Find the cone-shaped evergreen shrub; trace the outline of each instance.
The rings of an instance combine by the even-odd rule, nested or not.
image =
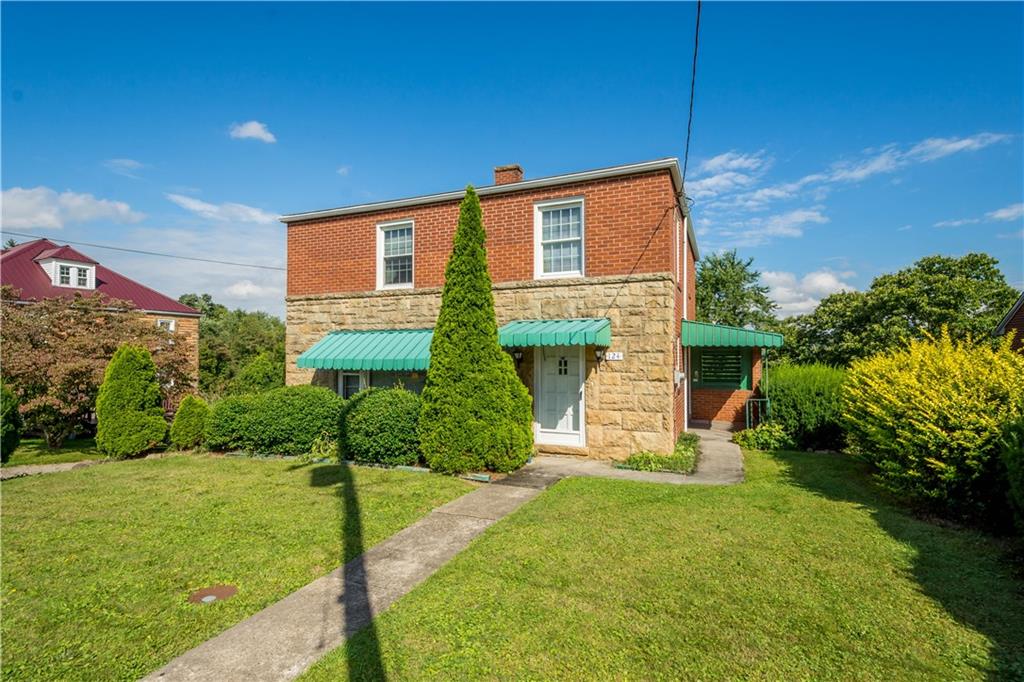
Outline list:
[[[497,471],[511,471],[523,465],[531,454],[533,446],[531,398],[516,373],[512,359],[500,347],[485,246],[485,237],[479,198],[470,185],[462,202],[452,253],[447,263],[441,306],[430,349],[430,364],[423,393],[419,427],[421,450],[429,466],[438,472],[457,473],[485,468]]]
[[[114,458],[123,458],[143,453],[163,441],[167,431],[167,425],[163,415],[160,387],[156,375],[156,367],[148,350],[143,347],[125,344],[116,351],[106,369],[103,383],[99,389],[96,404],[97,428],[96,444],[100,451]]]
[[[195,395],[188,395],[183,399],[176,412],[170,431],[170,440],[175,447],[182,450],[194,448],[201,444],[203,440],[209,409],[205,401]]]
[[[0,384],[0,461],[7,462],[10,456],[20,443],[23,426],[23,421],[19,409],[19,399],[6,385]]]

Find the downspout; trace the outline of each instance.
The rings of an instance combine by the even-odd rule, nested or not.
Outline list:
[[[684,212],[682,227],[683,250],[682,254],[683,260],[682,265],[683,319],[688,320],[688,254],[689,244],[687,222],[689,218]],[[683,354],[683,367],[684,377],[683,381],[684,391],[684,423],[683,428],[684,432],[689,432],[689,418],[691,407],[690,349],[687,347],[682,350]]]

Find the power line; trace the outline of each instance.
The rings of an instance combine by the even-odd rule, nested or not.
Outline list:
[[[286,271],[285,267],[280,267],[256,264],[226,261],[162,253],[101,244],[54,239],[41,235],[4,230],[2,234],[7,234],[35,239],[48,239],[52,241],[94,248],[98,248],[145,255],[231,266],[278,271]]]
[[[695,91],[700,28],[701,8],[701,0],[697,0],[694,48],[692,64],[690,96],[689,101],[689,109],[682,178],[685,183],[685,181],[688,165],[688,160],[692,131]]]

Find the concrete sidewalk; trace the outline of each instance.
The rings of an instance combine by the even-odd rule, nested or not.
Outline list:
[[[77,469],[104,463],[104,460],[83,460],[85,461],[50,464],[34,465],[19,465],[0,468],[0,480],[5,480],[25,476],[60,472]]]
[[[436,571],[488,527],[539,494],[541,489],[489,484],[434,510],[427,516],[339,568],[177,658],[148,676],[144,680],[265,681],[292,680]]]

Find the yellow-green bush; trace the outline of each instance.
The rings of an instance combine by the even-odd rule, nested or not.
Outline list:
[[[945,333],[940,339],[911,342],[908,347],[854,362],[849,369],[842,394],[843,419],[849,441],[876,469],[878,478],[886,488],[932,510],[964,518],[991,519],[1006,511],[1006,477],[999,459],[1001,434],[1008,423],[1020,416],[1024,386],[1024,357],[1012,351],[1007,341],[998,347],[953,341]]]

